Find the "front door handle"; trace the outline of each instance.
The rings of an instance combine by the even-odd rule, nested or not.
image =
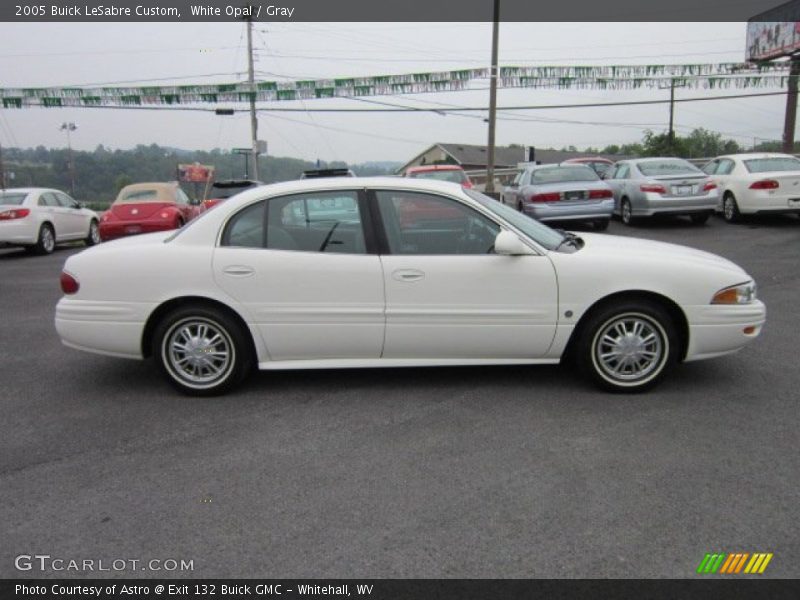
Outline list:
[[[395,280],[403,282],[413,282],[418,281],[424,278],[425,276],[424,272],[416,269],[398,269],[393,272],[392,276]]]
[[[228,275],[238,277],[245,277],[253,275],[255,273],[255,269],[251,267],[243,265],[232,265],[224,268],[222,272]]]

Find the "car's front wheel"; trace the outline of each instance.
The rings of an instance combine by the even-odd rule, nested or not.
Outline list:
[[[252,353],[247,334],[239,324],[225,312],[212,307],[198,305],[179,308],[169,313],[160,321],[154,333],[153,354],[169,382],[179,390],[189,395],[204,396],[218,395],[224,393],[242,381],[252,367]]]
[[[645,390],[656,384],[677,360],[678,343],[675,327],[669,314],[658,304],[644,301],[630,301],[608,306],[592,314],[580,333],[576,350],[579,366],[584,373],[603,389],[620,392],[636,392]]]

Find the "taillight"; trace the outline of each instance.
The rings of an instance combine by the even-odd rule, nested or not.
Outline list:
[[[24,208],[20,209],[13,209],[7,210],[0,212],[0,220],[11,220],[24,218],[28,216],[31,210]]]
[[[706,182],[702,189],[704,190],[702,191],[709,191],[718,187],[716,183],[713,181],[709,181],[707,182]]]
[[[750,189],[758,190],[765,189],[776,189],[780,187],[778,181],[769,179],[764,180],[756,181],[749,186]]]
[[[552,202],[560,200],[560,194],[556,192],[552,192],[550,193],[545,193],[535,194],[530,197],[530,202]]]
[[[62,271],[60,278],[60,282],[61,288],[64,293],[69,295],[77,293],[79,289],[80,285],[77,279],[66,271]]]
[[[608,189],[602,189],[600,190],[590,190],[589,194],[589,198],[592,199],[610,198],[613,197],[612,191]]]
[[[461,184],[464,189],[472,189],[473,187],[473,183],[472,185],[471,181],[465,181]]]
[[[640,190],[644,192],[650,192],[664,194],[666,193],[666,189],[663,185],[659,184],[654,184],[648,183],[646,184],[641,184]]]

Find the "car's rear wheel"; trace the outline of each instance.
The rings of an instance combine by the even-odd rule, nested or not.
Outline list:
[[[726,221],[730,223],[735,223],[739,221],[741,216],[736,199],[731,193],[727,193],[723,199],[723,216]]]
[[[629,301],[610,305],[595,312],[582,328],[577,341],[576,355],[580,369],[600,387],[607,390],[621,392],[637,392],[646,390],[656,384],[677,361],[678,341],[674,324],[668,313],[659,304],[643,301]]]
[[[92,246],[100,243],[101,241],[99,230],[99,225],[96,220],[92,219],[90,223],[89,231],[87,236],[85,239],[85,246]]]
[[[691,220],[693,224],[698,225],[704,225],[709,219],[711,213],[699,213],[690,215]]]
[[[600,219],[602,220],[597,220],[593,222],[593,229],[597,231],[605,231],[609,226],[609,219]]]
[[[34,253],[41,255],[51,254],[55,248],[55,234],[52,227],[49,223],[45,223],[40,226],[36,244],[32,248]]]
[[[213,307],[193,305],[175,309],[162,319],[154,332],[153,353],[169,382],[179,390],[189,395],[204,396],[218,395],[224,393],[242,381],[252,367],[252,350],[246,333],[237,321],[224,312]]]
[[[625,198],[621,200],[621,218],[622,222],[626,225],[631,226],[635,224],[635,220],[632,213],[632,207],[629,199]]]

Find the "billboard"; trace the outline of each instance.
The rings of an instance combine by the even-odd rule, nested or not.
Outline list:
[[[178,165],[178,181],[185,182],[206,183],[213,180],[214,176],[214,166],[210,165],[202,165],[198,163],[193,164],[182,164]]]
[[[790,55],[800,50],[800,22],[749,22],[747,28],[747,60],[751,61],[768,60]]]
[[[800,0],[791,0],[773,8],[760,13],[750,18],[747,25],[746,51],[747,61],[758,61],[769,60],[789,56],[800,51]]]

